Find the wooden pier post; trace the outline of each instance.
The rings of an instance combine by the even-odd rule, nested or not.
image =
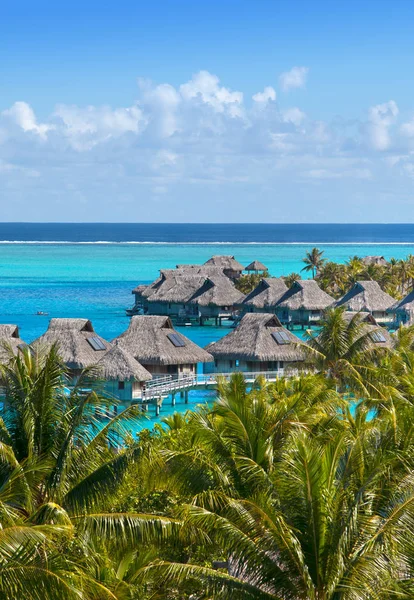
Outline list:
[[[175,395],[175,393],[172,394],[171,405],[174,406],[175,406],[176,402]]]
[[[185,404],[188,404],[188,391],[185,391],[184,394],[185,400]]]

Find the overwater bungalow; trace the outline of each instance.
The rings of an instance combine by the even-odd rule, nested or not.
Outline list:
[[[233,318],[235,315],[235,306],[241,303],[245,295],[237,290],[232,282],[228,277],[222,276],[213,276],[207,278],[204,283],[200,288],[192,297],[189,302],[192,306],[196,307],[199,317],[199,322],[202,326],[206,320],[214,319],[216,325],[221,325],[223,319]]]
[[[172,271],[162,271],[159,279],[141,292],[143,310],[144,314],[153,315],[169,316],[173,318],[198,318],[198,312],[197,307],[189,302],[193,296],[204,284],[206,277],[201,274],[170,270]]]
[[[136,295],[135,307],[140,310],[134,311],[149,315],[169,316],[178,322],[196,322],[202,325],[209,319],[214,319],[215,323],[221,325],[222,320],[234,316],[234,305],[242,300],[244,295],[236,289],[232,281],[218,268],[207,269],[182,269],[162,271],[157,281],[146,287],[141,286],[134,291]],[[212,271],[213,275],[208,275],[207,271]]]
[[[403,325],[412,325],[414,322],[414,290],[413,290],[408,294],[401,300],[397,302],[388,309],[388,313],[393,317],[396,326]]]
[[[238,279],[242,275],[244,268],[235,258],[234,256],[228,255],[215,255],[205,262],[203,266],[210,266],[217,267],[223,270],[224,274],[231,279]]]
[[[104,391],[109,395],[123,401],[129,402],[141,398],[143,389],[145,382],[151,380],[152,376],[126,349],[115,343],[104,355],[97,364],[96,378],[101,379],[104,383]]]
[[[268,272],[268,270],[266,266],[261,262],[257,260],[255,260],[246,266],[244,270],[249,274],[256,274],[263,273],[261,274]]]
[[[26,344],[20,337],[19,330],[18,326],[13,324],[0,324],[0,363],[4,364],[8,362],[13,354],[15,355],[19,352],[19,348],[23,348]]]
[[[165,316],[146,316],[138,315],[131,318],[128,329],[114,340],[118,342],[119,346],[125,349],[155,377],[167,375],[182,377],[196,373],[198,363],[203,363],[213,361],[212,356],[183,335],[175,330],[170,318]]]
[[[277,304],[283,296],[288,290],[288,288],[282,278],[263,278],[259,283],[254,290],[245,296],[240,305],[240,308],[243,314],[250,312],[256,312],[275,313]]]
[[[320,321],[323,311],[335,302],[334,298],[322,290],[315,280],[300,280],[293,283],[280,299],[276,307],[276,313],[282,323],[290,327],[294,325],[309,326],[316,324]]]
[[[388,265],[388,261],[383,257],[385,256],[377,256],[373,255],[371,256],[366,256],[362,258],[362,263],[367,266],[371,265],[380,266],[386,266]]]
[[[301,348],[302,341],[288,330],[282,326],[279,320],[274,314],[264,314],[246,313],[243,317],[237,327],[221,339],[206,346],[205,350],[214,357],[214,363],[208,363],[204,365],[204,373],[255,372],[276,372],[280,375],[284,375],[285,369],[294,368],[299,362],[304,360],[304,354]]]
[[[367,312],[361,312],[357,313],[349,311],[345,311],[343,315],[346,320],[350,321],[357,315],[363,325],[363,333],[370,332],[370,338],[374,347],[385,347],[390,349],[394,347],[394,339],[388,330],[380,326],[371,313]]]
[[[392,312],[388,312],[397,301],[388,294],[384,292],[376,281],[366,280],[368,281],[357,281],[351,289],[341,298],[335,304],[335,306],[346,306],[346,311],[359,312],[369,312],[375,319],[377,323],[381,325],[390,324],[394,321],[394,316]]]
[[[96,333],[91,322],[87,319],[77,318],[54,318],[50,320],[47,331],[33,342],[33,345],[38,345],[45,348],[50,348],[53,344],[57,344],[60,355],[63,361],[66,365],[75,379],[83,369],[95,365],[109,351],[112,346],[109,342],[105,340]]]

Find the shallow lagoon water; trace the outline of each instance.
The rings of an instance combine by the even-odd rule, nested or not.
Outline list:
[[[159,268],[173,268],[180,263],[202,263],[214,254],[224,253],[234,255],[243,264],[247,264],[255,258],[265,263],[272,275],[278,276],[301,271],[303,257],[313,244],[170,244],[16,244],[2,244],[0,246],[0,322],[18,324],[23,340],[30,342],[46,331],[50,317],[82,317],[91,319],[97,332],[105,338],[111,340],[127,328],[128,324],[125,309],[133,304],[132,289],[138,284],[152,281],[158,274]],[[327,244],[318,244],[327,259],[343,263],[352,255],[382,254],[386,257],[404,258],[414,249],[411,244]],[[227,334],[228,328],[205,327],[180,327],[183,333],[202,346]],[[202,402],[210,401],[215,397],[213,392],[191,392],[189,405],[177,403],[174,410],[166,400],[160,418],[177,410],[184,411]],[[152,414],[144,426],[151,426],[158,421]],[[36,311],[46,311],[49,316],[37,316]]]

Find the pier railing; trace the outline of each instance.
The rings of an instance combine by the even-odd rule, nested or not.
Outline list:
[[[185,375],[180,377],[168,376],[155,379],[147,383],[144,390],[142,390],[142,402],[148,402],[158,398],[165,397],[175,393],[188,391],[194,389],[217,387],[220,380],[224,380],[229,381],[234,373],[217,373],[193,375]],[[298,374],[298,370],[288,369],[290,370],[280,369],[275,371],[255,372],[242,372],[243,377],[247,383],[253,383],[258,377],[262,377],[267,381],[275,381],[279,378],[285,376],[293,376]]]

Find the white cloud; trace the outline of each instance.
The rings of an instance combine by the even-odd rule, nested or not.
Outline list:
[[[303,122],[306,117],[306,114],[298,108],[296,107],[292,107],[282,112],[283,119],[285,122],[289,122],[294,124],[294,125],[298,126]]]
[[[259,92],[253,95],[252,98],[254,102],[260,105],[265,105],[270,101],[274,102],[276,99],[276,92],[273,87],[269,86],[266,86],[263,91],[264,92]]]
[[[369,110],[369,122],[367,128],[369,142],[374,149],[382,151],[387,149],[390,145],[391,141],[389,129],[394,122],[399,112],[396,102],[392,100],[385,103],[372,106]]]
[[[410,138],[414,136],[414,119],[411,120],[403,124],[402,123],[400,130],[403,135]]]
[[[49,219],[59,205],[59,218],[65,219],[64,210],[76,208],[79,220],[93,220],[92,203],[102,219],[169,220],[197,220],[202,205],[215,206],[208,214],[230,220],[235,216],[233,198],[238,198],[238,215],[248,215],[253,196],[259,208],[270,210],[269,218],[293,220],[298,213],[303,221],[315,219],[315,214],[310,210],[313,189],[317,203],[326,193],[325,211],[341,210],[356,198],[368,198],[368,187],[377,198],[382,189],[394,189],[400,184],[399,194],[406,194],[414,172],[413,140],[414,122],[398,123],[398,107],[394,101],[372,106],[365,121],[356,117],[346,122],[339,117],[332,121],[315,119],[299,107],[278,107],[275,89],[269,85],[252,96],[253,102],[244,103],[242,93],[223,84],[215,74],[202,71],[180,86],[139,80],[136,101],[130,106],[81,106],[60,104],[46,117],[39,119],[29,104],[19,102],[0,114],[0,171],[3,189],[7,189],[8,205],[32,202],[38,212],[26,215],[28,219]],[[11,207],[7,219],[16,221],[19,217]],[[148,198],[153,199],[160,213],[155,212]]]
[[[218,113],[228,112],[231,117],[239,117],[243,115],[242,107],[243,99],[243,93],[238,91],[232,91],[219,85],[220,80],[217,76],[212,74],[207,71],[201,71],[194,75],[191,80],[180,86],[180,92],[185,101],[190,101],[195,99],[199,99],[204,103],[209,105]]]
[[[154,86],[151,82],[142,79],[138,79],[138,83],[141,94],[140,103],[147,112],[151,113],[155,134],[163,138],[171,137],[179,128],[177,116],[177,111],[181,101],[181,97],[175,88],[169,84],[162,84]]]
[[[40,138],[46,139],[48,131],[53,129],[53,125],[42,124],[38,124],[33,110],[30,105],[25,102],[19,101],[14,103],[10,109],[3,111],[3,115],[11,118],[24,132],[35,132]]]
[[[290,89],[301,88],[305,87],[307,78],[309,72],[309,68],[304,66],[299,67],[295,66],[289,71],[285,72],[280,75],[279,80],[281,87],[283,91],[289,91]]]
[[[63,134],[69,138],[74,148],[81,151],[90,149],[97,144],[112,137],[118,137],[128,132],[138,134],[147,125],[141,109],[137,106],[133,106],[128,108],[118,108],[114,110],[107,106],[98,107],[90,106],[83,108],[71,105],[62,105],[57,105],[54,115]]]

